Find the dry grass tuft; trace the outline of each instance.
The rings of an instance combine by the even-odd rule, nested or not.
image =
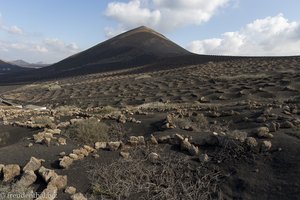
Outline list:
[[[69,137],[79,142],[86,144],[92,144],[98,141],[108,141],[109,139],[109,127],[106,123],[100,122],[96,119],[86,119],[84,120],[71,125],[65,132]]]

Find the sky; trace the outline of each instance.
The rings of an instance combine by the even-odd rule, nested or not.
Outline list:
[[[20,59],[33,63],[37,62],[54,63],[91,47],[123,32],[144,25],[149,27],[163,34],[176,43],[190,51],[201,54],[234,55],[261,56],[300,55],[300,0],[294,0],[91,0],[87,1],[81,0],[0,0],[0,60],[10,61]]]

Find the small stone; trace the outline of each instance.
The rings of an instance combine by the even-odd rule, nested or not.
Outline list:
[[[62,156],[62,157],[66,155],[66,152],[62,152],[58,155],[61,156]]]
[[[33,145],[33,143],[30,143],[26,146],[28,147],[32,147]]]
[[[155,137],[151,134],[150,140],[151,144],[156,145],[158,144],[158,142]]]
[[[74,200],[87,200],[87,198],[81,193],[77,193],[73,195],[72,194],[71,199]]]
[[[35,158],[36,157],[31,157],[29,162],[24,166],[23,170],[24,172],[29,171],[35,171],[39,169],[41,167],[42,163],[43,160]]]
[[[61,160],[60,159],[59,166],[65,169],[69,168],[73,162],[73,159],[68,156],[64,156]]]
[[[253,137],[247,137],[245,141],[248,147],[249,146],[251,148],[255,148],[258,144],[256,139]]]
[[[99,158],[101,156],[98,154],[93,154],[92,157],[95,158]]]
[[[208,162],[209,160],[209,156],[206,154],[200,154],[199,157],[199,161],[202,163]]]
[[[175,138],[179,140],[181,143],[184,139],[184,137],[177,133],[175,134]]]
[[[72,195],[76,193],[76,188],[71,186],[70,186],[66,187],[66,188],[64,192],[68,194]]]
[[[129,159],[130,155],[130,153],[129,152],[125,152],[121,151],[120,154],[123,158],[128,159]]]
[[[66,139],[61,137],[59,138],[58,139],[58,143],[61,145],[67,145]]]
[[[107,143],[105,142],[96,142],[95,145],[95,149],[97,150],[102,149],[106,149],[107,145]]]
[[[121,144],[121,142],[108,142],[107,146],[108,144],[108,149],[111,151],[116,151],[120,148]]]
[[[13,181],[13,180],[15,177],[20,175],[21,173],[21,169],[19,165],[13,164],[9,164],[11,165],[5,165],[2,170],[3,174],[3,182],[8,182]]]
[[[169,142],[171,138],[168,134],[167,136],[161,136],[158,138],[158,142],[161,143],[169,143]]]
[[[271,149],[272,145],[271,141],[263,141],[261,145],[261,151],[264,152],[269,151]]]
[[[269,133],[269,128],[267,127],[259,127],[261,128],[257,128],[255,132],[256,133],[258,137],[265,138],[273,138],[273,134]]]
[[[148,155],[148,160],[152,163],[154,164],[158,162],[160,158],[160,156],[156,153],[153,152]]]

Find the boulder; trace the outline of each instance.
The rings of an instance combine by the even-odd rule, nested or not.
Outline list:
[[[24,172],[29,171],[35,171],[39,169],[42,165],[42,162],[45,160],[34,158],[36,157],[31,157],[29,162],[23,167],[23,170]]]
[[[17,187],[28,187],[32,185],[37,179],[37,177],[35,173],[33,173],[35,172],[31,170],[27,170],[22,176],[21,178],[16,184]]]
[[[11,164],[9,165],[5,165],[2,170],[3,174],[3,182],[8,182],[13,181],[15,177],[19,176],[21,173],[21,169],[19,165],[15,164]]]
[[[71,199],[74,200],[87,200],[87,198],[81,193],[77,193],[73,195],[72,194]]]
[[[79,158],[77,154],[71,153],[68,155],[71,159],[75,160],[79,160]]]

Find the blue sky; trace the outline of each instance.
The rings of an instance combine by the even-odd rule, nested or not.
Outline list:
[[[31,62],[39,62],[52,63],[84,50],[120,33],[144,24],[162,33],[175,42],[193,52],[207,54],[252,55],[293,55],[300,54],[300,0],[294,0],[196,0],[91,0],[87,1],[81,0],[23,0],[0,0],[0,60],[12,60],[21,59]]]

